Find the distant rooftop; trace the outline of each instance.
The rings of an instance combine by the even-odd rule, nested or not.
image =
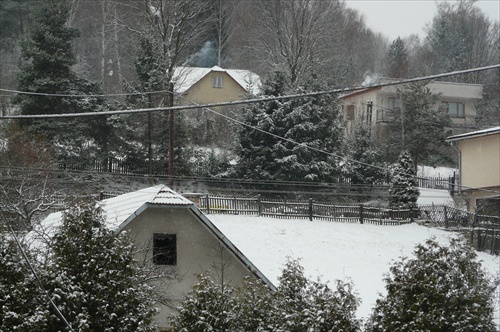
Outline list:
[[[231,77],[244,89],[248,92],[255,95],[260,93],[261,83],[260,76],[248,70],[238,69],[226,69],[216,66],[209,68],[180,66],[175,68],[174,74],[175,90],[178,93],[183,93],[204,77],[209,73],[214,71],[219,72],[225,72]]]
[[[447,138],[447,141],[457,141],[466,139],[470,138],[474,138],[484,136],[500,133],[500,126],[496,126],[498,127],[494,127],[476,131],[471,132],[457,135],[451,136]]]

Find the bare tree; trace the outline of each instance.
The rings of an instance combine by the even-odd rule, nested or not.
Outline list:
[[[290,87],[295,87],[309,75],[321,60],[320,56],[323,52],[331,26],[330,13],[335,5],[334,1],[295,0],[291,1],[277,0],[260,0],[255,2],[260,8],[252,23],[259,30],[255,35],[256,41],[265,51],[267,58],[272,64],[272,69],[282,71],[288,76],[288,83]]]
[[[48,174],[53,165],[50,148],[42,143],[30,140],[18,127],[2,124],[3,129],[8,135],[8,139],[0,139],[5,144],[0,144],[0,210],[4,218],[11,221],[14,229],[21,230],[31,229],[34,223],[44,217],[57,203],[55,189],[50,183]]]

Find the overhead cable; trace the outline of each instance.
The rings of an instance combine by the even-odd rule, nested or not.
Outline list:
[[[226,102],[202,104],[182,105],[178,106],[166,107],[121,110],[97,112],[68,113],[56,114],[20,115],[8,115],[0,116],[0,120],[5,119],[29,119],[66,118],[115,115],[152,112],[165,111],[171,111],[193,109],[198,109],[216,107],[224,107],[280,100],[284,100],[307,97],[312,97],[330,94],[335,94],[351,92],[388,86],[398,85],[429,80],[458,75],[500,68],[500,64],[488,66],[433,75],[395,81],[384,83],[363,87],[352,87],[297,94],[259,98],[255,98]]]

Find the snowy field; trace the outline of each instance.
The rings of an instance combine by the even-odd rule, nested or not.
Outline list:
[[[357,317],[364,318],[368,317],[380,291],[384,293],[383,275],[388,272],[392,262],[402,256],[410,256],[416,244],[425,242],[429,237],[435,237],[441,243],[446,243],[452,233],[413,224],[401,226],[381,226],[301,220],[287,220],[248,216],[211,214],[207,216],[276,286],[282,268],[288,257],[301,260],[301,264],[305,269],[306,276],[315,280],[319,277],[322,282],[332,282],[338,279],[345,280],[350,279],[362,300]],[[500,267],[500,258],[484,253],[478,253],[485,269],[492,274],[496,274]],[[500,323],[498,307],[496,313],[496,324]]]

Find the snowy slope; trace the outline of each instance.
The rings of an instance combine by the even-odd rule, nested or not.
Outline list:
[[[382,226],[300,220],[287,220],[235,215],[217,215],[211,214],[206,216],[275,284],[287,257],[300,258],[307,276],[314,279],[320,278],[324,282],[350,278],[362,299],[362,303],[358,311],[358,316],[364,318],[369,315],[379,292],[384,292],[383,275],[388,272],[392,261],[403,255],[410,256],[416,243],[421,243],[434,235],[440,243],[446,243],[452,233],[413,224],[401,226]],[[499,268],[499,258],[483,253],[478,254],[484,266],[493,275]]]

